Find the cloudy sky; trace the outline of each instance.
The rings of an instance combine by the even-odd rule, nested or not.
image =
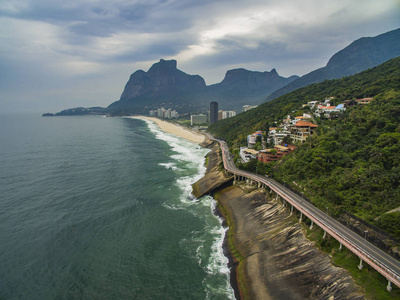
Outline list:
[[[139,69],[147,70],[161,59],[177,59],[179,69],[189,74],[200,74],[208,84],[220,82],[227,70],[240,67],[256,71],[269,71],[275,67],[281,76],[302,75],[325,65],[331,56],[357,39],[364,36],[374,36],[400,27],[400,0],[175,0],[0,0],[0,113],[54,112],[77,106],[106,106],[119,98],[131,73]]]

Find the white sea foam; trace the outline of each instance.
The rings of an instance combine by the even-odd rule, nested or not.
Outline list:
[[[171,163],[159,163],[160,166],[164,166],[166,169],[170,169],[174,171],[181,171],[183,170],[179,168],[175,165],[177,164]]]
[[[228,259],[223,252],[223,242],[225,237],[226,229],[222,225],[222,220],[214,214],[216,205],[216,201],[212,197],[208,196],[203,197],[199,200],[192,195],[192,184],[204,176],[206,169],[204,165],[205,160],[205,156],[209,150],[199,147],[195,144],[184,139],[165,132],[161,131],[156,124],[149,120],[145,120],[149,128],[155,135],[157,139],[167,142],[173,152],[170,156],[171,162],[158,164],[165,167],[165,168],[175,170],[177,175],[176,184],[182,192],[179,197],[179,201],[172,200],[163,204],[167,209],[180,210],[185,210],[200,218],[205,219],[206,225],[201,231],[193,232],[190,241],[184,238],[181,242],[184,248],[193,249],[192,246],[184,246],[195,244],[195,253],[193,253],[199,264],[205,271],[207,275],[203,282],[203,285],[207,294],[207,299],[213,299],[215,294],[222,295],[228,299],[235,299],[233,290],[230,284],[230,271],[228,267]],[[215,286],[213,278],[222,276],[224,278],[225,286]]]

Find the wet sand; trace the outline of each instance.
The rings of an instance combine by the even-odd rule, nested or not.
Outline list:
[[[161,130],[166,131],[164,132],[170,133],[183,138],[191,142],[199,144],[203,142],[205,139],[205,135],[201,133],[196,132],[189,129],[157,118],[145,116],[133,116],[127,118],[134,118],[138,119],[149,120],[157,124]]]

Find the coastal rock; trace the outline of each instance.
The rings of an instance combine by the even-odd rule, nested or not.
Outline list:
[[[207,156],[207,168],[205,176],[191,186],[193,190],[192,192],[195,197],[199,198],[210,193],[217,188],[233,180],[233,176],[229,176],[224,172],[222,172],[223,169],[222,164],[222,160],[218,144],[215,142],[211,142],[208,140],[205,141],[203,146],[209,145],[207,146],[212,149]]]
[[[319,251],[303,234],[301,224],[291,216],[285,207],[277,201],[271,201],[269,194],[258,190],[248,193],[236,186],[232,186],[217,192],[217,200],[223,213],[229,220],[231,241],[235,248],[230,250],[236,254],[237,265],[236,270],[240,293],[242,299],[364,299],[363,293],[346,270],[333,266],[328,256]]]

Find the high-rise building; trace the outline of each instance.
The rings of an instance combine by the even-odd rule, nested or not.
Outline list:
[[[210,125],[211,125],[218,121],[218,102],[210,102]]]
[[[236,116],[236,112],[234,111],[222,111],[222,119],[225,119]]]
[[[191,126],[198,124],[202,124],[206,123],[207,120],[206,115],[199,114],[201,115],[191,115]]]

